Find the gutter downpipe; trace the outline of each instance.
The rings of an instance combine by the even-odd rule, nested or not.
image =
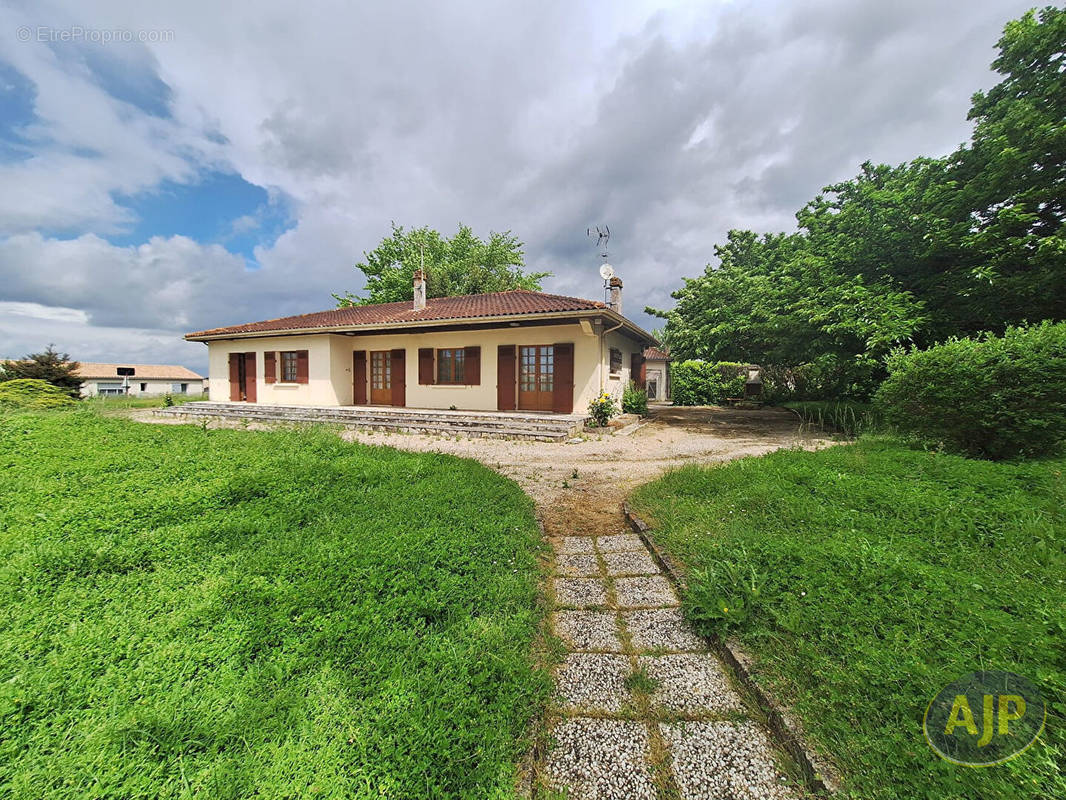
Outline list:
[[[605,380],[603,376],[603,364],[604,348],[606,339],[606,335],[624,326],[625,319],[613,327],[609,329],[602,330],[600,336],[600,355],[598,367],[599,376],[600,392],[602,393],[605,388]]]

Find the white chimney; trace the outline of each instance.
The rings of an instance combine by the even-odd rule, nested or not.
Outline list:
[[[610,296],[609,307],[614,311],[620,315],[622,314],[622,294],[623,282],[618,276],[612,276],[609,281],[610,291]]]
[[[413,281],[413,307],[415,311],[421,310],[426,307],[427,298],[426,295],[427,291],[425,274],[422,269],[418,269],[414,272]]]

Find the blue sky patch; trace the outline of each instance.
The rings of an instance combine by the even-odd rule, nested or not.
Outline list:
[[[82,62],[93,82],[115,99],[128,104],[149,115],[166,119],[172,116],[170,108],[173,93],[170,87],[157,75],[155,58],[146,50],[135,48],[106,48],[90,44],[72,47],[67,43],[61,47],[52,47],[60,59],[75,59]]]
[[[295,225],[288,204],[283,197],[273,196],[262,187],[249,183],[236,173],[216,171],[205,174],[197,184],[182,184],[166,181],[152,190],[134,195],[115,196],[116,202],[129,208],[139,219],[129,231],[106,238],[112,243],[121,246],[140,244],[155,236],[183,235],[202,243],[216,243],[235,253],[243,255],[251,268],[257,267],[254,261],[254,247],[269,246],[286,230]]]
[[[36,89],[33,82],[6,62],[0,61],[0,163],[27,159],[32,155],[28,141],[20,134],[20,129],[36,120],[35,107]]]

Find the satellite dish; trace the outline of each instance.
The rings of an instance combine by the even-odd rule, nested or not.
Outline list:
[[[610,264],[605,263],[599,268],[599,273],[602,279],[606,281],[610,279],[614,276],[614,270]]]

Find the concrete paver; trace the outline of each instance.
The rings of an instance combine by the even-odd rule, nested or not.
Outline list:
[[[552,622],[555,633],[568,644],[572,651],[581,651],[621,652],[622,648],[614,612],[582,610],[565,610],[554,613]]]
[[[571,800],[656,800],[657,794],[648,763],[649,739],[646,724],[639,722],[579,717],[561,720],[549,730],[554,743],[547,756],[544,771],[545,782],[550,790],[563,793]]]

